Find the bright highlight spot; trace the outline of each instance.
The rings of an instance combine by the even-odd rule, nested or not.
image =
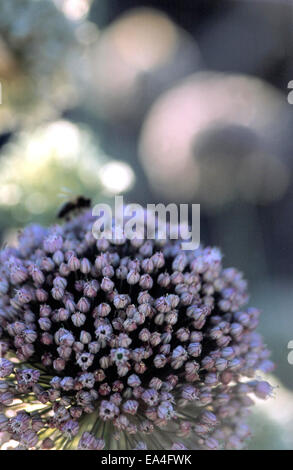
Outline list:
[[[103,185],[109,192],[114,193],[119,193],[130,189],[134,182],[135,178],[134,172],[128,164],[121,162],[117,161],[113,161],[106,164],[102,167],[100,171],[100,175],[101,181]]]

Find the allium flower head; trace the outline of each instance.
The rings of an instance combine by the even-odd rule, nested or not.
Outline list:
[[[194,251],[182,251],[180,240],[115,240],[95,239],[92,233],[93,219],[90,212],[81,212],[62,224],[47,228],[32,225],[24,229],[15,248],[6,248],[0,252],[0,343],[2,355],[0,362],[0,401],[1,407],[0,430],[19,443],[19,448],[140,449],[199,449],[242,448],[250,433],[245,417],[253,401],[253,395],[264,399],[271,394],[271,385],[255,378],[256,371],[270,371],[272,366],[261,338],[255,331],[260,311],[254,308],[243,309],[248,299],[245,280],[235,268],[222,268],[220,251],[216,248],[200,248]]]

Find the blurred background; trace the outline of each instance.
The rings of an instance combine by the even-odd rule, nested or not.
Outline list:
[[[288,84],[293,78],[293,4],[291,0],[86,0],[3,0],[0,5],[0,77],[2,96],[0,108],[0,236],[3,244],[14,240],[18,229],[29,222],[54,223],[58,206],[71,197],[81,194],[92,197],[94,202],[111,200],[115,194],[123,194],[126,202],[146,203],[201,203],[201,241],[221,247],[225,255],[225,265],[234,265],[245,272],[250,285],[252,303],[263,310],[259,328],[271,350],[276,369],[271,380],[275,387],[274,397],[265,403],[258,403],[250,419],[256,433],[250,443],[251,449],[293,449],[293,366],[288,363],[289,341],[293,339],[293,216],[293,159],[293,97],[288,99]]]

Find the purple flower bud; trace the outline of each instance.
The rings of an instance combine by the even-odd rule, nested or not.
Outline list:
[[[193,357],[197,357],[200,356],[202,349],[202,347],[200,343],[190,343],[188,347],[188,354]]]
[[[84,324],[86,320],[86,316],[84,314],[80,312],[77,312],[71,316],[71,320],[75,327],[80,327]]]
[[[101,289],[105,292],[112,292],[114,288],[114,284],[112,280],[111,282],[111,279],[106,277],[103,277],[101,284]]]
[[[59,372],[63,371],[65,368],[65,364],[66,366],[65,360],[59,357],[58,359],[57,357],[57,359],[53,361],[53,366],[56,371]]]
[[[31,275],[33,280],[36,284],[41,285],[45,282],[45,277],[41,270],[36,267],[34,267],[30,272]]]
[[[215,439],[211,437],[210,437],[206,439],[205,439],[203,443],[203,447],[206,448],[210,450],[215,450],[219,449],[219,442]]]
[[[61,388],[66,391],[73,390],[74,386],[74,379],[71,377],[65,377],[61,380],[60,384]]]
[[[56,287],[65,290],[67,286],[67,281],[64,277],[58,276],[55,279],[54,277],[53,283],[54,287]]]
[[[86,298],[85,297],[81,297],[77,303],[77,309],[81,312],[83,313],[87,313],[90,309],[90,301]]]
[[[28,304],[32,299],[32,292],[28,289],[24,287],[16,291],[16,299],[20,306],[21,305]]]
[[[9,430],[9,421],[7,417],[3,414],[1,412],[0,417],[0,433],[5,432]]]
[[[89,274],[91,270],[91,265],[90,261],[86,258],[82,258],[80,264],[80,271],[84,274]]]
[[[44,317],[45,318],[40,318],[38,321],[39,325],[41,330],[45,331],[49,331],[51,327],[51,321],[49,319]]]
[[[151,334],[148,329],[144,328],[140,331],[139,335],[139,339],[143,342],[148,342],[150,340]]]
[[[94,435],[88,432],[84,432],[81,437],[78,444],[78,449],[83,450],[96,450],[97,446],[97,441]]]
[[[178,442],[176,442],[172,445],[171,450],[189,450],[183,445],[185,444]]]
[[[100,238],[102,239],[97,240],[96,244],[97,248],[100,252],[106,252],[110,245],[109,241],[105,238]]]
[[[64,256],[62,251],[60,250],[56,250],[58,251],[55,251],[52,257],[52,258],[54,262],[57,266],[61,265],[61,264],[64,260]]]
[[[173,417],[175,413],[172,404],[167,401],[163,401],[158,407],[158,414],[159,418],[169,420]]]
[[[113,303],[116,309],[123,309],[129,305],[130,301],[130,300],[129,296],[125,295],[115,295],[113,301]]]
[[[79,429],[79,425],[76,421],[72,420],[68,420],[61,426],[61,430],[65,435],[67,437],[71,440],[75,436],[78,434]]]
[[[62,249],[63,241],[61,236],[55,233],[53,233],[46,238],[44,239],[43,246],[44,250],[49,253],[54,253]]]
[[[83,371],[87,370],[92,364],[94,359],[94,356],[90,353],[81,353],[78,357],[76,362]]]
[[[182,253],[178,255],[177,255],[174,260],[172,264],[172,269],[175,271],[180,271],[180,272],[184,271],[185,268],[187,264],[187,258],[185,254],[186,253]]]
[[[134,388],[139,386],[141,384],[141,380],[140,379],[136,374],[133,374],[128,377],[127,383],[129,386]]]
[[[40,373],[38,370],[34,369],[18,369],[16,373],[16,377],[17,381],[19,384],[32,385],[38,382],[39,376],[40,378]]]
[[[102,420],[104,421],[113,420],[113,418],[119,414],[119,408],[113,403],[109,401],[104,400],[101,402],[99,414]]]
[[[58,287],[54,287],[53,289],[52,287],[51,294],[53,298],[54,299],[58,301],[59,301],[63,298],[64,292],[64,290],[62,288]]]
[[[20,265],[15,265],[11,267],[10,272],[10,277],[11,283],[15,285],[20,284],[26,281],[28,277],[28,273],[26,268],[24,266]],[[7,288],[4,281],[4,293],[6,293],[5,291],[7,291]]]
[[[167,288],[170,284],[171,281],[170,276],[168,273],[162,273],[158,276],[157,280],[158,284],[162,287]]]
[[[27,431],[22,434],[21,433],[21,438],[20,442],[27,448],[33,448],[37,445],[38,441],[38,436],[35,432],[31,430],[27,430]]]
[[[94,280],[93,281],[87,282],[84,286],[83,291],[84,295],[90,298],[95,298],[99,289],[99,285],[98,281]]]
[[[154,263],[152,259],[149,258],[145,258],[141,263],[142,270],[147,274],[152,274],[154,270]]]
[[[14,366],[12,362],[7,359],[3,358],[0,358],[0,377],[2,378],[7,377],[12,373]]]
[[[46,302],[48,300],[49,294],[43,289],[39,288],[35,290],[36,298],[39,302]]]
[[[148,290],[152,288],[153,286],[153,280],[149,274],[145,274],[141,276],[139,282],[140,287],[146,290]]]
[[[42,443],[42,449],[47,450],[49,450],[53,448],[54,446],[55,445],[53,440],[49,438],[45,438]]]
[[[129,414],[134,415],[138,412],[137,411],[139,404],[136,400],[127,400],[127,401],[123,403],[122,408],[124,412]]]
[[[68,266],[70,270],[74,272],[79,270],[80,268],[80,260],[76,257],[78,256],[73,255],[69,258],[68,262]]]
[[[33,330],[29,329],[25,329],[22,334],[24,338],[27,343],[34,343],[36,340],[38,336],[37,332]]]
[[[189,401],[193,401],[198,399],[198,392],[195,387],[194,387],[190,385],[187,385],[183,387],[182,392],[182,398]]]
[[[127,276],[127,280],[128,284],[133,285],[137,284],[138,283],[140,279],[140,275],[137,271],[133,270],[130,270]]]
[[[147,446],[145,442],[141,441],[139,441],[136,446],[133,450],[147,450]]]
[[[159,400],[159,395],[157,391],[157,390],[150,388],[151,389],[147,389],[141,396],[142,400],[150,406],[155,406],[158,404]]]
[[[69,276],[69,275],[71,271],[69,267],[66,263],[62,262],[59,268],[59,272],[61,276],[65,277]]]
[[[270,395],[271,397],[273,389],[272,387],[268,382],[264,381],[256,381],[252,383],[250,383],[252,386],[255,392],[256,396],[262,399],[267,399]]]
[[[163,313],[169,312],[171,310],[171,306],[167,299],[168,298],[163,297],[159,297],[155,302],[155,307],[158,312]]]
[[[163,354],[159,354],[155,356],[154,361],[154,366],[157,368],[162,368],[166,365],[167,361],[167,359]]]
[[[41,336],[41,343],[42,343],[47,346],[52,344],[53,342],[53,336],[51,334],[47,333],[43,333]]]
[[[80,342],[84,344],[89,344],[91,341],[91,334],[88,332],[83,330],[82,332],[81,330],[80,337]]]

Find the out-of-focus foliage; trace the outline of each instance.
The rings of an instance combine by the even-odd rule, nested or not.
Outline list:
[[[5,129],[15,123],[33,121],[38,122],[38,120],[63,108],[67,104],[73,100],[76,92],[71,79],[72,69],[71,61],[74,54],[78,54],[78,44],[75,34],[75,24],[56,7],[52,0],[10,0],[0,2],[0,73],[2,89],[2,100],[0,120],[0,127]]]
[[[135,126],[142,117],[149,105],[160,93],[190,72],[199,67],[200,59],[200,52],[195,40],[175,24],[168,16],[156,9],[146,7],[129,10],[101,32],[99,39],[93,46],[89,55],[88,67],[90,92],[84,99],[95,113],[103,120],[113,122],[119,125],[124,122]]]
[[[218,208],[238,198],[255,203],[269,203],[282,197],[289,185],[289,170],[279,156],[282,138],[288,126],[288,108],[279,92],[261,80],[249,76],[208,72],[194,74],[161,96],[152,107],[143,125],[140,143],[141,160],[152,187],[159,196],[183,200],[189,200],[195,197],[205,207]]]
[[[98,199],[102,186],[99,172],[108,159],[99,148],[96,138],[87,127],[73,124],[68,121],[56,121],[50,124],[38,127],[33,131],[20,133],[16,138],[4,147],[0,163],[0,220],[6,229],[10,226],[21,225],[29,221],[39,221],[45,223],[54,220],[56,210],[67,198],[82,194]]]

